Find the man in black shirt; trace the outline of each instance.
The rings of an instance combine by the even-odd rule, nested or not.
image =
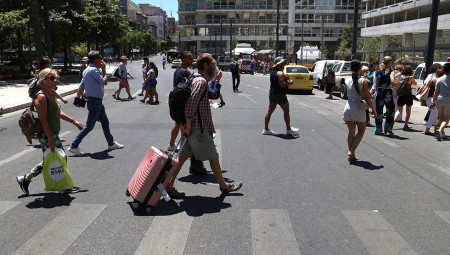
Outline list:
[[[192,65],[193,58],[192,53],[188,52],[184,52],[181,56],[181,60],[182,62],[180,67],[174,72],[173,87],[182,82],[184,78],[188,78],[191,73],[187,68]],[[194,156],[192,156],[191,159],[190,173],[192,174],[203,175],[207,173],[207,171],[202,161],[196,160]],[[171,131],[171,135],[169,143],[168,150],[171,151],[176,149],[175,141],[180,129],[180,125],[175,123]]]
[[[232,63],[230,67],[230,69],[232,76],[233,91],[237,93],[240,92],[238,89],[240,82],[240,69],[238,61],[240,59],[236,58],[235,57],[235,62]]]

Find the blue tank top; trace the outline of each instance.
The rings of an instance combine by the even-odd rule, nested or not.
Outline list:
[[[274,69],[272,69],[270,73],[270,87],[269,94],[284,94],[286,93],[286,89],[280,87],[279,80],[277,74],[278,70]]]

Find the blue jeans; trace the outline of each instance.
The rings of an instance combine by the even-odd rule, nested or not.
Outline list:
[[[86,135],[93,129],[97,121],[101,123],[104,135],[107,141],[109,146],[115,143],[114,139],[110,132],[109,123],[108,117],[107,117],[105,109],[101,99],[89,99],[87,103],[87,108],[89,112],[88,116],[87,121],[84,127],[78,134],[73,141],[70,146],[72,148],[77,148]]]

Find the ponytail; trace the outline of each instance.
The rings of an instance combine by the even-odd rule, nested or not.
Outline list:
[[[352,72],[352,77],[353,85],[355,88],[358,94],[360,94],[360,90],[358,82],[359,76],[356,72]]]

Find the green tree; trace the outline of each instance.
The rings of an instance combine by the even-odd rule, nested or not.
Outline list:
[[[340,38],[341,42],[344,41],[346,42],[346,46],[350,48],[351,47],[352,39],[352,30],[350,26],[348,25],[343,25]]]
[[[323,44],[321,44],[320,49],[321,54],[320,58],[323,59],[327,59],[328,57],[329,51],[328,46],[325,41],[324,43],[323,41]]]
[[[370,37],[372,38],[367,38],[365,41],[365,45],[364,47],[366,55],[366,61],[372,61],[370,62],[377,60],[379,57],[378,49],[379,51],[381,44],[381,39],[376,37]]]
[[[342,40],[338,48],[338,54],[339,58],[345,60],[350,54],[351,49],[348,46],[349,43],[347,41],[343,40]]]
[[[270,34],[269,37],[268,42],[268,46],[267,44],[268,49],[274,49],[274,42],[272,34]]]

